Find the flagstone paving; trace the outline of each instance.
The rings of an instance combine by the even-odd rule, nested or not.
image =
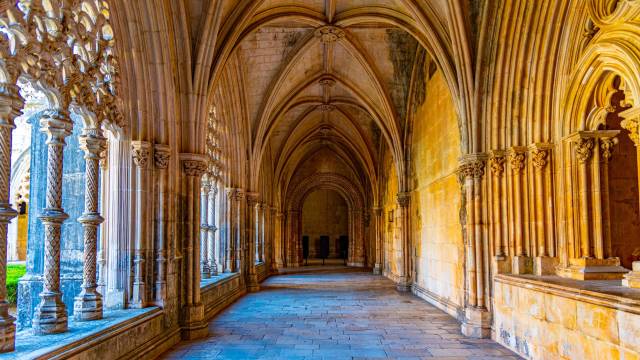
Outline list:
[[[397,292],[392,282],[386,278],[363,272],[303,274],[274,276],[265,281],[260,292],[246,295],[213,319],[209,324],[210,333],[208,338],[179,344],[162,357],[166,359],[359,359],[382,358],[407,359],[519,359],[515,354],[489,339],[470,339],[461,334],[456,320],[416,296]]]

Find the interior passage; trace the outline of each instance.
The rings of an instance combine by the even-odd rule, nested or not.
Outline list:
[[[329,273],[294,274],[271,277],[263,283],[262,291],[247,295],[217,316],[209,323],[209,336],[205,339],[181,343],[165,355],[164,359],[245,359],[250,358],[311,359],[394,358],[413,359],[445,357],[471,359],[519,359],[512,352],[489,339],[470,339],[460,334],[460,327],[455,319],[412,294],[396,292],[393,281],[369,273],[343,270]]]

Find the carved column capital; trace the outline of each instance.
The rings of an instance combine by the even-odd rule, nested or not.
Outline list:
[[[543,170],[546,166],[548,164],[551,150],[551,145],[544,143],[533,143],[529,148],[532,163],[536,170]]]
[[[610,138],[601,138],[600,141],[600,146],[601,154],[603,161],[608,162],[610,159],[615,146],[618,142],[618,139],[614,137]]]
[[[397,194],[397,202],[399,206],[404,208],[409,206],[411,197],[411,193],[409,192],[401,192]]]
[[[492,174],[495,176],[500,177],[504,174],[504,165],[506,160],[504,151],[496,150],[492,150],[490,153],[489,162]]]
[[[6,126],[15,127],[13,122],[16,117],[20,115],[20,112],[24,105],[24,102],[19,93],[19,87],[14,84],[0,83],[0,126]]]
[[[201,177],[207,170],[207,164],[205,155],[189,153],[180,153],[180,159],[182,163],[183,170],[187,176]]]
[[[139,168],[144,169],[148,167],[149,160],[151,152],[151,144],[146,141],[132,141],[131,144],[132,157],[135,165]]]
[[[511,169],[512,173],[517,175],[521,174],[524,169],[526,165],[526,156],[527,148],[525,147],[515,146],[510,148],[509,148],[508,152],[510,169]]]
[[[246,196],[247,202],[249,207],[255,207],[258,205],[259,197],[260,194],[256,192],[246,192]]]
[[[593,153],[594,142],[593,138],[578,137],[575,141],[575,150],[577,159],[582,163],[587,162],[591,157]]]
[[[384,208],[380,207],[373,207],[372,210],[374,215],[380,217],[378,216],[382,216]]]
[[[97,131],[90,134],[84,134],[79,136],[79,146],[85,153],[85,159],[93,159],[100,160],[106,149],[107,142],[106,138],[101,135],[101,131],[98,129],[95,130]]]
[[[171,154],[171,150],[169,146],[164,144],[154,144],[154,163],[156,168],[161,169],[166,169],[168,166]]]
[[[484,175],[485,171],[486,159],[486,154],[470,154],[463,157],[460,162],[462,162],[457,171],[460,178],[465,179],[470,178],[477,179],[481,179]]]
[[[61,146],[65,145],[65,138],[71,134],[73,129],[73,122],[71,121],[67,112],[59,109],[50,109],[43,112],[43,117],[40,119],[41,131],[47,135],[47,144],[52,145],[57,145]]]

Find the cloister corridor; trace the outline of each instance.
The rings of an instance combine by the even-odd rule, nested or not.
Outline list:
[[[261,291],[247,295],[215,317],[209,324],[209,334],[206,338],[178,344],[160,359],[358,359],[381,358],[406,359],[520,359],[514,353],[489,339],[470,339],[460,334],[460,327],[455,319],[412,294],[397,292],[393,282],[381,276],[348,268],[330,271],[273,276],[262,283]]]

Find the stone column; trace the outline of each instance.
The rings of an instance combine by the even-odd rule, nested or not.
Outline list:
[[[18,87],[12,84],[0,83],[0,353],[12,351],[15,349],[15,318],[8,314],[7,290],[6,285],[7,255],[7,239],[8,223],[18,214],[10,205],[10,185],[12,130],[15,128],[14,121],[23,105],[22,99],[20,97]]]
[[[400,271],[398,278],[398,282],[396,285],[397,290],[403,292],[411,290],[410,267],[411,248],[410,239],[410,204],[411,194],[408,192],[401,192],[397,194],[397,200],[399,215],[400,225],[399,229],[400,233],[400,239],[402,259],[398,267]]]
[[[532,272],[533,266],[527,237],[525,233],[526,223],[524,219],[525,201],[525,192],[524,179],[526,164],[526,155],[527,147],[515,146],[509,149],[509,167],[511,171],[512,191],[512,218],[513,216],[512,238],[515,243],[515,255],[512,260],[512,272],[515,274],[527,274]]]
[[[467,282],[466,287],[465,315],[461,327],[461,332],[467,336],[482,338],[489,336],[491,328],[490,315],[485,304],[485,287],[484,276],[486,263],[485,259],[483,235],[482,182],[485,171],[485,156],[481,154],[472,154],[465,157],[459,171],[460,177],[464,184],[466,224],[465,245],[466,278]]]
[[[145,180],[150,158],[151,148],[151,143],[144,141],[132,141],[131,144],[132,157],[135,165],[136,182],[135,201],[135,212],[136,220],[134,226],[134,277],[132,298],[130,304],[131,308],[143,308],[147,306],[148,302],[147,295],[145,263],[146,261],[145,255],[146,249],[145,241],[146,229],[144,224],[147,212],[146,193],[146,187]]]
[[[212,185],[208,194],[208,225],[209,227],[207,235],[208,239],[208,258],[210,269],[210,273],[213,277],[218,275],[218,266],[216,257],[218,252],[215,250],[220,247],[215,240],[215,235],[217,230],[216,219],[216,200],[218,189],[217,181],[214,181]]]
[[[226,261],[225,272],[233,272],[237,271],[235,264],[235,247],[237,235],[237,218],[236,189],[227,187],[226,192],[227,199],[226,220],[227,231],[226,232]]]
[[[246,194],[247,203],[246,230],[247,247],[248,251],[245,253],[248,270],[247,279],[247,290],[250,292],[255,292],[259,291],[260,287],[258,280],[256,268],[256,251],[258,236],[256,229],[256,224],[258,209],[259,208],[258,199],[259,195],[256,193],[250,192]]]
[[[237,189],[236,196],[236,204],[235,202],[237,218],[235,253],[235,267],[239,272],[246,273],[249,265],[246,254],[247,249],[247,245],[246,220],[247,215],[246,202],[246,192],[242,189]]]
[[[557,264],[556,258],[552,257],[554,247],[551,241],[553,234],[553,228],[549,227],[551,223],[550,215],[553,211],[553,203],[550,192],[547,168],[550,160],[551,144],[535,143],[529,147],[531,160],[534,170],[534,193],[532,199],[534,206],[534,214],[535,238],[533,241],[537,250],[536,256],[533,260],[533,273],[538,276],[555,274],[555,268]]]
[[[274,243],[275,265],[276,269],[283,268],[286,266],[286,250],[285,244],[286,240],[285,231],[285,225],[286,221],[284,213],[276,210],[275,220],[274,239],[272,240]],[[277,246],[275,243],[277,240]]]
[[[373,220],[373,228],[375,240],[375,260],[373,272],[374,274],[381,275],[382,273],[382,242],[383,234],[382,236],[383,227],[382,218],[383,212],[383,208],[379,207],[372,208],[374,217]]]
[[[494,257],[493,261],[494,273],[498,274],[510,272],[511,263],[508,260],[508,249],[507,238],[503,232],[507,222],[505,221],[506,215],[503,208],[504,198],[503,185],[505,165],[505,155],[503,151],[497,150],[492,150],[490,156],[489,160],[492,178],[490,179],[492,200],[491,202],[492,220],[492,234],[494,241]]]
[[[101,319],[103,315],[102,296],[97,290],[96,275],[97,232],[99,226],[104,220],[98,210],[99,163],[101,154],[106,148],[106,140],[103,136],[98,124],[92,124],[93,126],[85,128],[80,138],[80,148],[84,151],[86,168],[85,173],[85,206],[83,215],[78,220],[83,226],[84,243],[83,260],[83,281],[81,293],[74,300],[74,319],[80,321]]]
[[[200,286],[201,275],[200,264],[201,254],[199,234],[201,233],[201,217],[199,196],[201,195],[201,178],[207,169],[207,164],[205,155],[189,153],[180,153],[183,172],[183,195],[184,203],[183,208],[184,214],[183,269],[183,273],[186,278],[186,285],[183,290],[185,297],[182,324],[183,338],[187,340],[205,337],[208,333],[207,323],[204,317],[204,307],[201,301]]]
[[[47,136],[48,153],[47,158],[47,175],[46,206],[39,217],[44,225],[44,259],[43,290],[40,294],[41,301],[35,310],[32,325],[35,334],[47,334],[63,332],[67,330],[67,313],[65,305],[61,298],[60,285],[60,252],[61,230],[62,223],[69,217],[62,208],[62,186],[63,152],[65,144],[65,138],[72,133],[73,124],[65,110],[47,110],[40,121],[41,129]]]
[[[154,162],[157,170],[158,192],[158,211],[156,229],[157,246],[156,251],[156,263],[155,286],[156,302],[163,302],[167,297],[167,276],[168,270],[167,266],[168,246],[167,241],[168,233],[167,229],[168,227],[167,186],[168,168],[170,157],[170,146],[162,144],[154,144]]]
[[[209,217],[208,215],[209,207],[208,203],[211,187],[207,179],[203,179],[202,182],[200,196],[200,269],[202,278],[210,278],[211,274],[208,258],[209,251],[208,250],[208,236],[210,228],[208,224]]]
[[[264,252],[265,226],[265,209],[266,205],[263,203],[259,203],[257,206],[257,222],[258,220],[257,229],[257,239],[256,260],[259,264],[264,262],[263,254]]]

